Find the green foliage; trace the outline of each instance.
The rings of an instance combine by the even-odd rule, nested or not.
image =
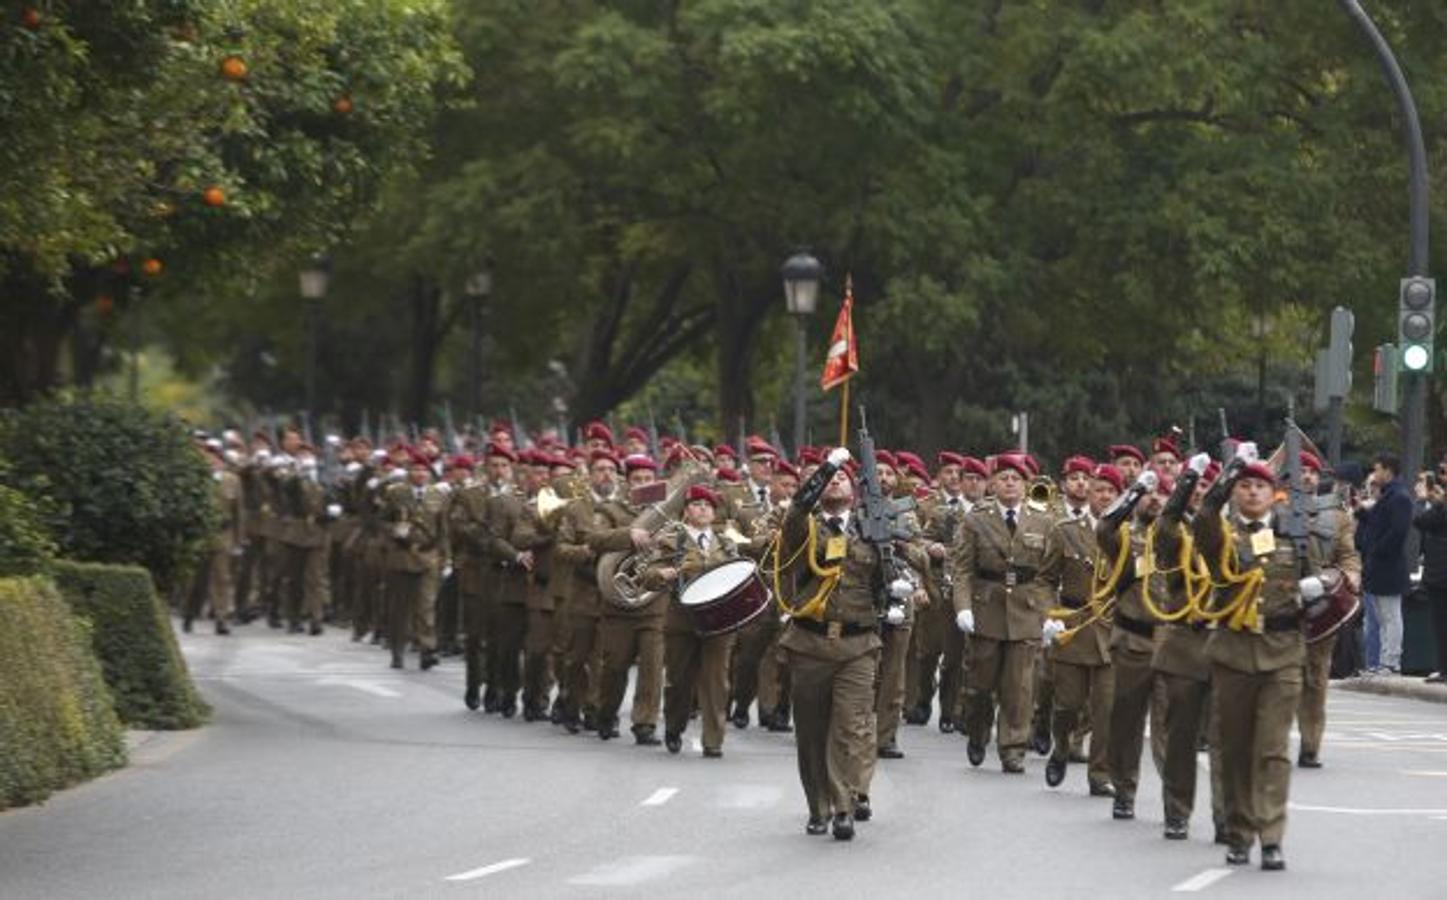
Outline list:
[[[100,659],[106,682],[114,693],[116,713],[132,728],[165,730],[193,728],[205,722],[210,710],[196,692],[175,639],[167,609],[157,595],[148,572],[138,567],[61,562],[54,564],[55,582],[77,616],[89,621],[96,656]]]
[[[52,792],[125,764],[124,736],[98,663],[91,649],[91,636],[85,623],[75,617],[48,579],[0,578],[0,809],[42,801]]]
[[[180,421],[144,408],[100,395],[80,398],[47,400],[8,414],[0,423],[0,453],[11,462],[10,483],[37,499],[64,556],[71,559],[134,564],[147,568],[163,586],[175,583],[198,557],[214,528],[216,513],[210,497],[210,472]]]
[[[55,554],[55,546],[33,501],[17,489],[0,484],[0,576],[32,575],[43,572]]]

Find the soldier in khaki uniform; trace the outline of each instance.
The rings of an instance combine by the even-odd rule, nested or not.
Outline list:
[[[997,455],[992,480],[996,503],[976,509],[965,517],[957,536],[952,563],[957,628],[969,636],[971,663],[966,678],[963,707],[969,762],[976,767],[982,763],[998,696],[999,716],[998,750],[1003,771],[1014,774],[1024,773],[1023,759],[1030,729],[1033,667],[1041,640],[1045,614],[1052,605],[1054,590],[1043,577],[1053,519],[1047,511],[1024,502],[1030,468],[1023,454]]]
[[[629,669],[637,662],[637,672],[631,716],[631,729],[637,744],[646,746],[659,745],[656,729],[661,700],[663,657],[663,622],[667,607],[667,595],[661,594],[635,608],[625,608],[605,600],[600,606],[598,633],[602,668],[599,683],[598,736],[605,740],[618,736],[619,712],[627,687]],[[620,497],[602,504],[602,513],[613,526],[590,531],[587,540],[588,546],[598,554],[613,552],[645,552],[653,548],[653,535],[631,525],[642,511]],[[656,464],[647,456],[630,456],[623,460],[629,490],[652,484],[656,473]]]
[[[961,491],[961,476],[964,457],[949,450],[938,454],[936,478],[938,489],[920,503],[919,514],[924,542],[931,561],[925,584],[932,602],[919,614],[912,633],[913,648],[910,655],[906,680],[905,716],[908,723],[922,725],[930,720],[941,659],[951,632],[958,633],[953,624],[952,581],[948,571],[947,555],[959,523],[972,506]],[[951,716],[950,705],[942,696],[942,716]]]
[[[522,479],[524,487],[523,522],[519,530],[533,536],[532,556],[534,565],[528,577],[526,600],[527,621],[524,642],[523,695],[523,713],[525,721],[537,721],[547,718],[549,697],[552,690],[555,652],[559,644],[556,624],[567,600],[557,597],[559,588],[553,584],[557,568],[554,561],[556,536],[553,525],[540,516],[537,503],[539,491],[550,482],[555,459],[545,451],[537,450],[519,457],[526,471]]]
[[[954,733],[962,718],[963,689],[964,675],[969,663],[969,637],[957,627],[955,620],[951,618],[945,631],[939,669],[940,717],[938,726],[941,733]],[[990,475],[989,468],[982,459],[965,455],[961,464],[960,488],[965,516],[984,505],[994,503],[987,495]],[[949,581],[947,616],[954,617],[953,593],[955,589],[952,563],[947,555],[944,569]],[[965,517],[961,515],[944,542],[952,548],[957,538],[959,525]]]
[[[228,465],[219,451],[208,451],[205,458],[212,469],[212,499],[219,512],[219,527],[212,540],[211,547],[195,580],[183,619],[183,630],[191,632],[193,620],[202,613],[202,604],[209,606],[217,635],[228,635],[230,631],[227,620],[233,613],[234,604],[233,567],[240,553],[246,531],[245,514],[240,477]]]
[[[765,614],[758,617],[739,631],[732,656],[731,675],[733,713],[731,719],[736,727],[747,727],[750,708],[757,697],[759,724],[773,732],[791,732],[784,679],[786,673],[781,665],[778,641],[783,631],[778,616]],[[735,510],[740,532],[751,536],[751,542],[765,545],[779,525],[788,502],[798,488],[800,472],[791,465],[781,460],[775,462],[768,508],[750,501],[749,495],[740,483],[722,482],[721,490],[726,498],[726,506]]]
[[[1207,493],[1193,525],[1194,535],[1217,583],[1232,583],[1215,591],[1216,608],[1230,608],[1231,602],[1242,602],[1249,617],[1243,622],[1232,616],[1208,638],[1206,653],[1212,664],[1213,701],[1219,729],[1229,865],[1249,864],[1251,846],[1259,836],[1262,847],[1261,865],[1266,871],[1286,868],[1281,843],[1284,836],[1291,767],[1289,731],[1299,703],[1306,652],[1301,626],[1303,605],[1319,599],[1323,591],[1315,543],[1307,539],[1307,560],[1300,560],[1292,539],[1282,532],[1283,516],[1274,510],[1275,472],[1255,460],[1255,445],[1242,444],[1236,458]],[[1220,514],[1229,496],[1232,505],[1229,518]],[[1233,572],[1221,569],[1222,549]]]
[[[873,815],[869,807],[856,807],[876,744],[872,707],[880,644],[875,590],[880,562],[876,550],[860,539],[854,509],[854,483],[840,468],[849,458],[848,450],[837,448],[814,474],[808,477],[792,501],[784,520],[778,550],[783,561],[795,560],[790,567],[796,595],[780,599],[792,613],[779,644],[788,655],[800,777],[809,807],[808,834],[822,834],[830,827],[836,839],[849,840],[854,836],[856,819]],[[802,557],[801,551],[815,555],[813,561]]]
[[[387,578],[388,632],[393,668],[403,668],[403,656],[409,639],[415,635],[420,651],[420,666],[424,671],[436,665],[435,598],[446,532],[442,514],[446,495],[431,484],[432,471],[428,460],[419,454],[411,459],[406,481],[397,481],[388,486],[383,498],[385,522],[392,542],[387,559]]]
[[[518,693],[521,688],[521,656],[526,633],[528,581],[534,565],[533,546],[541,540],[534,527],[535,519],[528,517],[514,482],[515,452],[492,443],[486,450],[488,492],[486,517],[489,535],[484,554],[486,578],[485,587],[491,607],[486,634],[488,691],[496,695],[499,711],[506,719],[516,715]]]
[[[721,757],[727,712],[729,662],[737,632],[701,636],[680,601],[681,587],[710,567],[739,556],[739,549],[715,523],[715,514],[722,505],[722,496],[703,484],[688,488],[682,522],[672,523],[658,535],[650,562],[643,575],[645,588],[666,592],[668,604],[664,628],[665,654],[665,683],[664,696],[665,744],[669,753],[677,754],[697,697],[702,729],[703,756],[713,758]]]
[[[484,681],[484,642],[486,633],[488,576],[486,554],[491,535],[487,517],[489,488],[484,480],[470,479],[451,496],[447,507],[448,531],[460,605],[463,619],[465,676],[464,705],[471,710],[477,710],[482,704],[481,688]],[[495,690],[489,685],[485,711],[494,713],[498,708]]]
[[[1052,558],[1051,577],[1059,583],[1058,606],[1073,611],[1073,617],[1046,628],[1057,635],[1062,627],[1074,629],[1070,639],[1055,641],[1049,649],[1049,662],[1053,669],[1052,750],[1045,771],[1046,784],[1054,788],[1063,782],[1070,759],[1073,738],[1086,714],[1092,724],[1087,772],[1088,789],[1092,796],[1113,796],[1107,754],[1114,681],[1110,652],[1111,627],[1106,619],[1097,617],[1091,602],[1096,587],[1095,572],[1100,555],[1096,532],[1096,516],[1117,499],[1124,487],[1120,473],[1112,466],[1091,466],[1088,458],[1074,457],[1064,465],[1068,479],[1078,474],[1086,477],[1091,500],[1085,508],[1072,505],[1067,491],[1067,512],[1056,522],[1053,543],[1058,555]]]
[[[1157,621],[1148,609],[1145,591],[1158,609],[1165,601],[1164,577],[1149,571],[1144,561],[1147,550],[1146,539],[1172,487],[1153,472],[1144,470],[1115,506],[1104,514],[1097,530],[1104,566],[1120,575],[1114,584],[1101,587],[1114,591],[1116,601],[1110,646],[1114,680],[1114,694],[1108,725],[1108,763],[1115,794],[1112,816],[1120,821],[1133,819],[1145,733],[1156,682],[1153,666]]]
[[[317,462],[314,451],[309,445],[298,447],[295,473],[282,482],[285,513],[279,535],[285,548],[287,594],[285,600],[289,631],[299,633],[303,630],[302,617],[306,617],[312,636],[321,635],[328,596],[327,565],[328,547],[326,492],[319,483]]]
[[[897,759],[905,757],[896,740],[906,691],[906,677],[913,630],[918,620],[919,610],[929,608],[928,595],[921,590],[914,592],[902,606],[906,617],[896,625],[883,620],[880,625],[881,645],[875,696],[876,758]],[[899,529],[912,535],[907,545],[906,561],[915,568],[908,577],[921,583],[929,565],[928,555],[919,542],[918,520],[914,511],[900,515]],[[890,451],[876,451],[876,469],[882,491],[887,499],[893,499],[906,492],[913,493],[900,481],[897,458]],[[874,767],[871,759],[860,791],[866,801]]]
[[[238,476],[241,482],[241,494],[244,510],[243,552],[238,562],[235,585],[235,606],[238,622],[247,623],[254,617],[260,586],[265,579],[264,573],[266,520],[265,495],[262,479],[270,453],[269,441],[259,432],[253,438],[250,455],[239,468]]]
[[[1311,536],[1324,567],[1339,570],[1357,591],[1360,587],[1362,567],[1360,555],[1355,546],[1355,518],[1347,514],[1334,496],[1317,496],[1323,464],[1316,455],[1308,451],[1301,451],[1302,489],[1318,501],[1309,522]],[[1306,662],[1301,698],[1297,716],[1301,738],[1297,764],[1304,768],[1321,768],[1319,754],[1326,721],[1326,699],[1332,658],[1337,638],[1336,633],[1306,645]]]
[[[353,545],[351,578],[354,585],[352,635],[352,641],[362,641],[371,631],[374,643],[378,642],[385,618],[386,557],[392,542],[385,530],[382,513],[382,497],[389,478],[386,453],[382,451],[375,451],[352,482],[347,495],[349,504],[358,520],[358,536]]]

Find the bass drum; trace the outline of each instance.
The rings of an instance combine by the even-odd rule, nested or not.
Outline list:
[[[1307,643],[1314,643],[1327,638],[1334,634],[1359,611],[1361,604],[1360,598],[1342,572],[1334,569],[1323,573],[1322,578],[1325,583],[1325,593],[1319,602],[1308,608],[1303,619],[1303,627]]]
[[[756,564],[751,560],[738,559],[724,562],[707,569],[687,584],[680,595],[680,603],[701,636],[722,634],[737,630],[767,611],[772,599]]]

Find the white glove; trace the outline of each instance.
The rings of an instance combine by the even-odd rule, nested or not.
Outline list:
[[[1044,623],[1042,631],[1042,639],[1047,646],[1052,644],[1058,636],[1067,630],[1063,622],[1055,619],[1047,619]]]
[[[373,476],[366,484],[367,490],[375,490],[379,486],[381,482],[379,478]]]
[[[908,579],[902,578],[898,578],[890,583],[889,588],[890,596],[897,600],[902,600],[906,599],[912,595],[914,591],[914,586]]]
[[[827,462],[837,468],[842,468],[852,457],[850,451],[845,447],[837,447],[830,451],[827,457]]]
[[[452,489],[452,485],[449,482],[441,481],[436,484],[436,488],[445,495],[450,493]]]
[[[1309,602],[1321,597],[1325,592],[1325,587],[1321,578],[1316,576],[1309,576],[1299,580],[1299,588],[1304,601]]]
[[[442,568],[441,578],[445,580],[451,576],[454,570],[452,565],[448,564]]]
[[[886,623],[892,626],[900,626],[905,620],[905,612],[902,606],[892,605],[887,609],[885,617]]]
[[[1203,453],[1198,453],[1190,458],[1187,465],[1190,470],[1200,477],[1209,468],[1211,461],[1209,454]]]
[[[1152,470],[1143,470],[1136,480],[1136,485],[1141,488],[1144,492],[1148,493],[1155,490],[1159,482],[1157,474]]]
[[[956,621],[957,628],[962,632],[966,634],[972,634],[975,629],[975,624],[972,610],[962,610],[957,614]]]
[[[340,504],[333,503],[328,505],[326,509],[327,516],[334,519],[340,517],[343,511]]]
[[[350,475],[354,475],[364,467],[361,462],[353,461],[346,464],[344,471]]]
[[[233,466],[239,466],[243,464],[244,460],[241,454],[237,451],[233,449],[225,450],[224,456],[224,460],[229,464]]]
[[[329,434],[326,438],[326,442],[327,446],[335,448],[341,446],[343,442],[341,436],[334,434]]]
[[[390,471],[387,476],[388,480],[393,481],[401,481],[406,479],[408,473],[406,468],[399,466]]]
[[[1258,448],[1255,442],[1242,442],[1237,446],[1236,453],[1236,459],[1245,463],[1250,464],[1259,461],[1259,453]]]

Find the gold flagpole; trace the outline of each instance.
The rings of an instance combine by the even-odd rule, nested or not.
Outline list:
[[[849,408],[849,381],[847,378],[842,384],[841,403],[840,434],[838,447],[847,447],[848,424]]]

